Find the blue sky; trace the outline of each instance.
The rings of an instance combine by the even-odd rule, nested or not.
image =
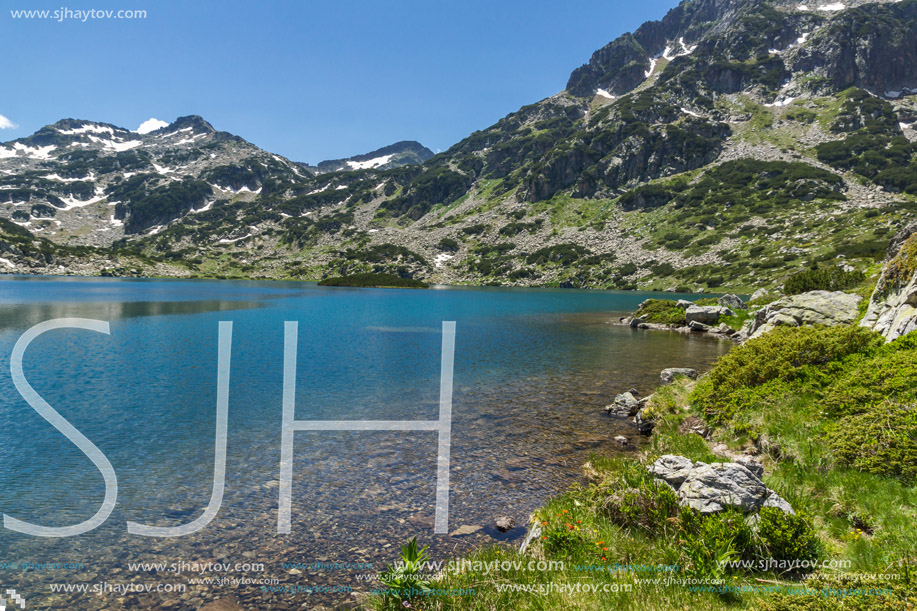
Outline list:
[[[505,114],[562,90],[572,69],[586,62],[594,50],[649,19],[660,19],[677,0],[482,1],[478,0],[293,0],[265,2],[144,0],[4,0],[0,20],[0,114],[19,127],[0,130],[0,141],[22,137],[64,117],[110,122],[133,130],[152,116],[169,122],[180,115],[200,114],[217,128],[232,132],[268,150],[299,161],[314,162],[366,152],[398,140],[418,140],[434,150],[444,150],[473,131],[489,126]],[[146,20],[13,20],[10,10],[63,8],[76,9],[147,10]]]

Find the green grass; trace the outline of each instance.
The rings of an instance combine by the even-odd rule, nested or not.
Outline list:
[[[646,322],[660,324],[668,324],[680,326],[685,324],[685,309],[678,306],[676,301],[663,299],[649,299],[643,302],[635,314],[635,317],[643,318]]]
[[[873,332],[847,327],[780,329],[731,351],[699,382],[682,379],[657,390],[650,402],[650,414],[659,422],[646,450],[636,458],[595,456],[584,468],[586,480],[550,501],[533,516],[543,530],[524,556],[513,546],[497,544],[482,547],[464,559],[485,562],[518,561],[522,567],[485,574],[479,571],[446,572],[431,587],[475,590],[473,596],[434,596],[409,601],[414,609],[623,609],[766,609],[772,611],[912,609],[917,602],[917,528],[917,486],[911,469],[916,462],[917,420],[912,405],[917,396],[917,338],[906,337],[885,346]],[[712,454],[709,443],[696,434],[681,434],[678,427],[686,417],[706,419],[713,440],[736,450],[755,449],[766,468],[765,483],[793,505],[799,518],[786,518],[779,512],[765,514],[757,531],[750,529],[741,517],[727,513],[704,518],[677,506],[672,492],[646,475],[645,464],[661,454],[678,454],[707,462],[728,460]],[[834,562],[835,568],[795,572],[769,572],[752,568],[718,569],[716,558],[759,558],[768,556],[812,558]],[[621,565],[677,567],[670,577],[716,579],[730,586],[759,590],[723,593],[692,591],[690,587],[637,581],[661,575],[614,569]],[[799,593],[801,588],[828,588],[882,588],[881,596],[843,596]],[[598,590],[560,591],[560,586],[595,585]],[[560,568],[528,564],[538,560],[564,563]],[[766,585],[783,588],[784,592],[760,591]],[[507,590],[505,586],[530,587],[535,591]],[[842,426],[845,417],[861,419]],[[585,572],[581,567],[605,567]]]

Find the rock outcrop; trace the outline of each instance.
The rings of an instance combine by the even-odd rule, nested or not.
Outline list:
[[[669,383],[679,376],[685,376],[695,380],[698,374],[696,370],[691,368],[666,368],[661,371],[660,376],[660,380],[664,383]]]
[[[718,463],[714,464],[700,464],[691,469],[678,491],[679,504],[694,508],[702,513],[710,513],[722,511],[731,506],[736,507],[745,513],[756,511],[762,507],[768,495],[767,487],[746,467],[737,463]]]
[[[860,324],[865,327],[873,329],[883,335],[888,342],[917,329],[917,225],[913,225],[898,233],[892,241],[889,251],[888,259],[872,296],[866,313]]]
[[[663,455],[646,468],[654,477],[664,482],[677,492],[679,503],[703,513],[719,512],[734,507],[745,513],[755,513],[764,507],[775,507],[787,513],[795,513],[791,505],[762,482],[763,468],[756,461],[749,459],[743,462],[712,463],[694,462],[684,456],[672,455]]]
[[[716,325],[719,321],[720,317],[727,316],[734,316],[735,314],[730,308],[722,306],[702,306],[692,305],[685,310],[685,317],[688,324],[695,322],[707,325]]]
[[[747,305],[735,294],[726,294],[718,299],[718,305],[733,309],[739,309],[743,310],[747,309]]]
[[[616,415],[628,417],[636,414],[640,406],[640,401],[630,392],[626,392],[617,395],[613,403],[604,408],[606,412]]]
[[[506,532],[515,528],[516,524],[515,518],[508,516],[502,515],[495,518],[494,523],[494,527],[500,532]]]
[[[663,480],[677,490],[684,482],[688,475],[694,467],[694,462],[685,457],[676,455],[665,455],[657,459],[647,470],[657,478]]]
[[[808,325],[824,325],[833,326],[853,324],[859,315],[858,305],[862,298],[856,295],[840,292],[832,292],[819,290],[782,298],[757,311],[754,318],[746,324],[741,333],[746,338],[756,338],[781,325],[796,327]]]

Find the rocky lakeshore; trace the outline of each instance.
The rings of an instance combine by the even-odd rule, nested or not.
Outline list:
[[[707,303],[647,300],[634,315],[618,322],[639,329],[713,333],[733,339],[737,345],[704,374],[686,367],[664,369],[655,391],[644,396],[634,388],[619,393],[604,410],[616,420],[631,418],[644,437],[634,456],[596,457],[584,466],[585,486],[575,486],[534,513],[522,547],[488,546],[468,556],[479,561],[535,558],[569,562],[574,568],[546,571],[514,571],[491,578],[479,574],[441,575],[435,587],[478,586],[478,595],[495,608],[535,608],[528,596],[499,594],[494,584],[513,582],[524,592],[527,583],[575,583],[588,566],[590,582],[600,584],[605,594],[578,596],[561,588],[538,598],[538,608],[632,609],[635,601],[654,609],[858,610],[869,608],[908,608],[917,602],[914,577],[909,569],[917,538],[911,526],[917,510],[917,344],[914,333],[913,287],[917,279],[917,226],[902,230],[893,242],[881,272],[844,291],[832,284],[788,296],[775,289],[758,293],[746,304],[729,296]],[[462,609],[461,601],[434,595],[422,608]],[[634,440],[609,433],[609,439],[624,447]],[[712,328],[701,332],[688,326],[690,318]],[[660,570],[671,574],[666,580],[646,581]],[[716,328],[725,323],[731,334]]]

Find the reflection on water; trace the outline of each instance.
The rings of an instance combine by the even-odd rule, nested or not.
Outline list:
[[[302,284],[147,281],[0,281],[0,365],[7,372],[11,346],[24,328],[51,318],[78,316],[112,321],[110,336],[62,329],[37,339],[26,354],[25,371],[33,387],[105,453],[119,477],[118,506],[104,526],[84,536],[63,540],[38,539],[0,530],[0,561],[85,563],[84,569],[0,573],[29,595],[29,609],[196,609],[207,601],[233,595],[247,608],[297,609],[349,597],[265,593],[255,584],[192,586],[187,593],[93,597],[49,593],[48,583],[186,582],[188,576],[129,570],[128,562],[264,562],[262,574],[208,575],[203,577],[276,578],[288,585],[369,587],[355,576],[366,571],[288,571],[282,562],[369,562],[380,568],[414,534],[442,560],[496,534],[489,525],[497,514],[512,514],[521,525],[545,499],[576,480],[581,465],[592,453],[621,451],[609,441],[619,433],[639,442],[630,426],[601,412],[617,392],[632,387],[649,391],[663,367],[704,367],[729,348],[728,343],[696,335],[638,331],[610,324],[622,312],[633,309],[645,294],[544,290],[451,289],[432,291],[367,290],[345,291]],[[85,457],[23,402],[5,374],[0,384],[0,511],[21,519],[54,526],[80,521],[95,513],[104,492],[99,474]],[[436,472],[436,434],[429,432],[299,432],[295,437],[292,535],[276,535],[281,414],[283,321],[299,320],[296,414],[297,419],[435,419],[438,409],[440,326],[443,320],[457,321],[449,530],[465,526],[479,529],[469,536],[432,537]],[[217,323],[234,321],[226,489],[220,514],[204,531],[177,539],[152,539],[127,535],[125,521],[164,526],[184,524],[199,516],[211,495],[215,417]]]
[[[262,303],[251,301],[230,301],[202,300],[193,301],[110,302],[38,303],[24,309],[21,305],[7,304],[0,304],[0,331],[28,328],[40,322],[60,318],[88,318],[109,321],[115,321],[135,317],[198,314],[208,312],[228,312],[236,310],[261,307]]]

